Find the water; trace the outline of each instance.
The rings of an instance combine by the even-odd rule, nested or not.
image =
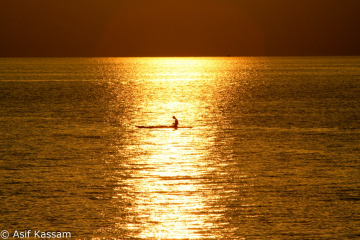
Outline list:
[[[34,230],[71,232],[73,239],[353,239],[360,237],[360,57],[340,57],[276,58],[146,58],[52,59],[0,59],[0,206],[0,230],[15,231]],[[179,120],[181,126],[193,126],[193,129],[137,129],[134,125],[170,125],[174,114]]]

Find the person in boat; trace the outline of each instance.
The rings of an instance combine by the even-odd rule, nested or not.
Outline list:
[[[173,117],[173,118],[175,121],[173,125],[176,129],[177,128],[179,123],[177,118],[174,116]]]

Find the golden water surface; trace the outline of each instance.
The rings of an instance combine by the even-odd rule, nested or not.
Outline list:
[[[70,231],[74,239],[355,239],[359,237],[360,187],[359,177],[360,129],[359,113],[360,105],[360,62],[358,57],[258,58],[229,57],[225,58],[126,58],[72,59],[0,59],[0,159],[0,228],[14,234],[14,230]],[[172,116],[176,116],[181,126],[193,128],[141,129],[135,126],[172,125]]]

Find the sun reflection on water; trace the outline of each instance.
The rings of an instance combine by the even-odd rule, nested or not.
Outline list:
[[[137,193],[135,200],[135,206],[133,210],[139,217],[143,224],[141,233],[137,237],[141,238],[172,239],[177,239],[200,238],[201,235],[196,234],[196,229],[202,229],[207,221],[207,217],[200,214],[206,207],[206,199],[199,193],[204,172],[204,166],[199,161],[200,157],[196,154],[196,150],[193,146],[198,144],[199,139],[194,135],[182,130],[165,130],[143,132],[142,135],[138,140],[144,154],[132,160],[134,164],[143,166],[142,170],[133,173],[132,177],[127,180],[126,183],[133,186],[133,190]]]
[[[125,221],[119,217],[119,228],[126,229],[132,237],[146,239],[198,239],[206,237],[215,238],[217,230],[208,235],[209,229],[219,229],[224,228],[223,224],[217,220],[223,217],[223,207],[215,208],[210,204],[217,201],[221,187],[215,186],[213,178],[223,178],[226,174],[220,170],[228,167],[228,162],[213,162],[211,150],[217,142],[213,134],[217,127],[216,116],[208,114],[214,109],[218,98],[217,87],[226,77],[225,73],[218,79],[216,74],[222,66],[216,65],[222,62],[207,58],[146,58],[134,60],[131,76],[122,81],[131,86],[132,93],[128,97],[120,87],[112,89],[114,95],[118,94],[121,101],[113,101],[113,109],[121,109],[131,108],[131,119],[126,120],[129,130],[126,136],[126,143],[119,145],[118,154],[113,161],[118,158],[119,170],[113,176],[119,180],[117,189],[119,201],[129,198],[126,212],[135,217]],[[193,129],[136,129],[134,125],[171,125],[173,114],[180,120],[180,126],[193,126]],[[133,106],[123,106],[126,96]],[[214,122],[211,129],[205,123],[210,120]],[[119,116],[119,121],[124,121],[123,117]]]

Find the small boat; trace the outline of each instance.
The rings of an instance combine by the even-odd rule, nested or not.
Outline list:
[[[176,129],[181,128],[192,128],[192,126],[187,126],[181,127],[177,126],[179,127],[171,126],[163,126],[159,125],[161,126],[135,126],[138,128],[172,128]]]

